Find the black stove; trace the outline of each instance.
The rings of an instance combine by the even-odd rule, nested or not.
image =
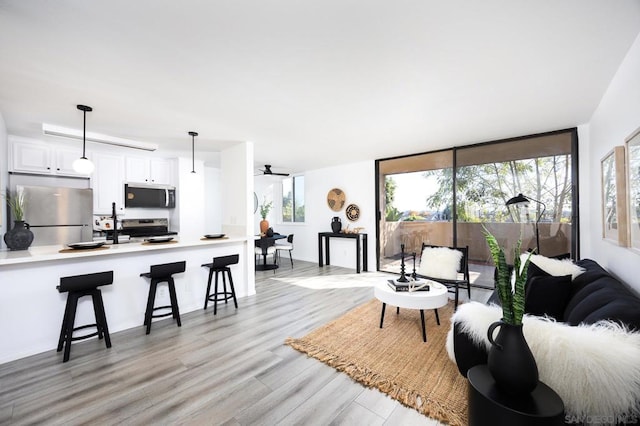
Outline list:
[[[177,235],[177,232],[172,232],[168,230],[168,219],[122,219],[121,224],[121,229],[119,233],[125,234],[131,237],[148,237],[170,235]]]

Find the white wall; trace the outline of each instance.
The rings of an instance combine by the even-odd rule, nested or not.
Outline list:
[[[202,161],[195,161],[195,169],[196,173],[191,173],[192,167],[192,160],[180,156],[178,159],[178,188],[176,196],[177,200],[176,207],[172,213],[171,221],[174,229],[177,221],[180,238],[187,240],[196,240],[202,237],[205,232],[205,183],[204,166]]]
[[[618,70],[590,121],[587,141],[581,140],[581,157],[587,150],[588,167],[581,167],[581,183],[580,192],[582,200],[581,205],[581,225],[582,257],[592,258],[640,293],[640,281],[637,276],[640,255],[627,248],[623,248],[603,240],[601,229],[602,225],[601,202],[600,159],[615,146],[624,145],[625,138],[640,126],[640,36],[638,36]]]
[[[209,167],[205,166],[204,170],[205,178],[205,232],[209,234],[217,233],[221,233],[222,228],[221,219],[221,205],[222,201],[221,196],[221,173],[219,168]]]
[[[294,234],[294,250],[292,254],[293,258],[313,262],[318,262],[318,232],[331,232],[331,221],[334,216],[340,217],[344,228],[349,224],[351,228],[358,227],[364,227],[363,232],[368,233],[368,271],[375,271],[375,235],[376,217],[375,210],[374,161],[366,161],[327,168],[305,172],[305,224],[288,224],[278,223],[273,229],[283,234]],[[331,264],[355,269],[355,240],[339,239],[331,239]],[[340,188],[346,193],[346,201],[345,206],[353,203],[359,206],[361,214],[359,221],[351,222],[346,218],[344,208],[339,212],[332,211],[327,204],[327,194],[333,188]]]
[[[7,158],[8,148],[8,138],[5,121],[0,111],[0,153],[3,153],[2,157]],[[8,161],[0,161],[0,191],[4,196],[8,181]],[[6,203],[2,195],[0,198],[0,235],[4,235],[7,230],[7,220]],[[0,238],[0,248],[5,248],[4,240]]]
[[[250,142],[245,142],[221,151],[221,169],[220,173],[222,185],[221,190],[221,202],[220,206],[221,214],[222,232],[227,234],[244,237],[249,237],[253,234],[252,230],[253,222],[253,194],[254,190],[253,169],[254,145]],[[243,276],[238,278],[245,281],[248,295],[255,295],[255,277],[254,264],[246,261]],[[240,258],[253,259],[253,241],[249,239],[247,243],[243,246],[245,251]]]

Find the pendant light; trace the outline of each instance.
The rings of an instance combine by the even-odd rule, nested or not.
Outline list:
[[[83,174],[90,174],[94,171],[95,167],[93,163],[86,157],[86,113],[92,111],[91,107],[84,105],[77,105],[77,109],[83,111],[83,148],[82,157],[74,161],[72,166],[74,170],[78,173]]]
[[[192,137],[192,169],[191,173],[196,173],[195,170],[194,148],[194,140],[195,136],[198,136],[198,133],[196,132],[191,131],[187,133]]]

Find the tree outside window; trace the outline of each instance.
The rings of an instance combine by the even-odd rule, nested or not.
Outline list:
[[[282,180],[282,222],[296,222],[301,223],[305,221],[304,183],[304,176],[295,176],[290,178],[286,178]]]

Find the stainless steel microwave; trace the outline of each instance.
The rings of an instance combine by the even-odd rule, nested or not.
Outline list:
[[[125,207],[154,208],[175,208],[175,187],[166,185],[151,185],[135,183],[125,183]]]

